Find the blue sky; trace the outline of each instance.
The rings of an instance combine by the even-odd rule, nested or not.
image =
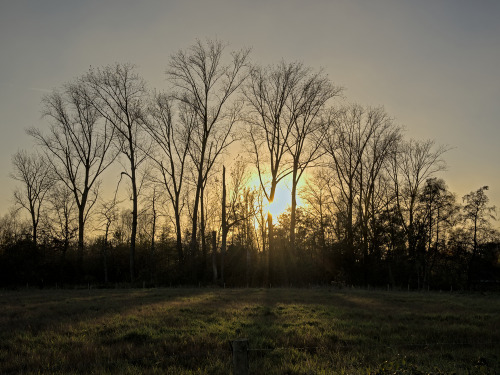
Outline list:
[[[162,88],[166,86],[164,72],[171,54],[192,44],[196,38],[218,38],[229,43],[231,48],[252,47],[252,60],[263,64],[298,60],[315,68],[323,67],[334,83],[346,87],[345,100],[373,106],[382,105],[407,131],[407,138],[428,139],[454,147],[446,156],[449,170],[441,175],[458,198],[484,185],[490,185],[489,195],[493,204],[500,206],[499,144],[500,123],[500,1],[435,1],[314,0],[308,1],[289,0],[141,1],[53,1],[49,0],[15,1],[0,0],[0,177],[2,192],[0,196],[0,215],[11,205],[14,184],[9,178],[12,154],[22,148],[32,148],[33,143],[25,133],[26,127],[47,125],[40,115],[42,95],[84,73],[89,67],[118,62],[134,62],[150,87]]]

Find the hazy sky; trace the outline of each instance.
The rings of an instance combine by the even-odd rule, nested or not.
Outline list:
[[[441,175],[460,200],[462,195],[489,184],[492,203],[500,207],[500,146],[500,1],[440,0],[416,1],[338,0],[204,0],[152,1],[0,0],[0,216],[12,204],[11,155],[21,148],[32,148],[33,142],[25,133],[26,128],[44,123],[40,116],[42,94],[84,73],[91,66],[95,67],[117,62],[134,62],[150,87],[165,88],[165,70],[170,55],[193,44],[196,38],[216,38],[229,43],[231,48],[252,47],[252,60],[263,64],[298,60],[315,68],[323,67],[333,82],[346,88],[345,100],[373,106],[383,105],[388,113],[407,129],[407,138],[428,139],[454,147],[446,156],[449,170]]]

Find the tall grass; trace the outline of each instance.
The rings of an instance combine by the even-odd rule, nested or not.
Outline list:
[[[364,374],[425,373],[490,374],[500,373],[500,299],[498,295],[383,292],[352,290],[304,289],[135,289],[129,290],[82,290],[0,291],[0,374],[231,374],[231,340],[242,336],[249,339],[250,374]]]

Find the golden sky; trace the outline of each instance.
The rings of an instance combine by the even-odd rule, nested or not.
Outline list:
[[[24,132],[26,128],[43,124],[40,114],[41,95],[82,74],[90,67],[119,62],[134,62],[150,87],[166,88],[165,69],[171,54],[192,44],[196,38],[216,38],[228,42],[233,49],[252,46],[252,61],[265,64],[298,60],[314,68],[323,67],[335,84],[345,87],[345,101],[374,106],[383,105],[388,113],[406,128],[406,138],[431,139],[454,148],[446,155],[449,170],[441,175],[460,201],[463,195],[484,185],[491,186],[488,192],[493,204],[500,205],[499,145],[500,133],[500,1],[432,0],[416,1],[330,0],[259,0],[255,1],[229,0],[105,1],[22,0],[0,2],[0,174],[2,190],[0,198],[0,215],[11,205],[14,184],[9,178],[12,154],[21,148],[32,148],[33,143]]]

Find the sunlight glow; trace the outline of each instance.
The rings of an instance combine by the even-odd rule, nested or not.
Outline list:
[[[276,219],[288,209],[290,208],[291,204],[291,176],[289,177],[287,176],[284,180],[280,181],[277,186],[273,202],[270,203],[264,202],[264,212],[268,212],[271,213],[272,217]],[[259,179],[257,174],[253,174],[246,185],[256,189],[260,187]],[[302,204],[300,197],[297,194],[297,207],[300,207]],[[299,187],[303,187],[304,181],[299,181]]]
[[[275,219],[284,212],[290,207],[291,203],[291,192],[288,186],[288,181],[281,181],[277,186],[273,202],[269,203],[265,202],[264,210],[270,213]],[[259,182],[258,175],[254,174],[247,185],[259,188]]]
[[[284,187],[280,187],[278,184],[275,195],[274,199],[268,206],[268,210],[275,219],[284,212],[291,205],[291,200],[290,191]]]

